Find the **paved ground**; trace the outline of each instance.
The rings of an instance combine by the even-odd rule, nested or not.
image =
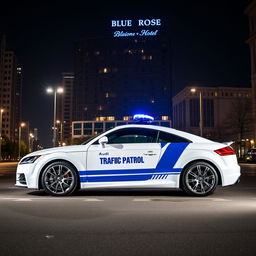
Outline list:
[[[0,255],[121,255],[237,255],[256,255],[256,164],[242,164],[242,176],[241,181],[238,185],[217,189],[214,195],[204,198],[187,197],[182,191],[160,190],[149,191],[145,190],[104,190],[81,191],[71,197],[59,198],[51,197],[40,191],[26,190],[14,187],[15,180],[14,172],[16,164],[0,163]]]

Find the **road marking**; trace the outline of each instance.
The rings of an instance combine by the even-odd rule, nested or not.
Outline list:
[[[25,198],[20,198],[18,199],[12,200],[17,202],[21,201],[23,202],[26,201],[33,201],[31,199]]]
[[[232,200],[220,198],[214,198],[216,199],[212,199],[212,201],[219,202],[225,202],[232,201]]]
[[[138,202],[148,202],[153,200],[151,199],[146,198],[143,198],[139,199],[134,199],[131,201]]]
[[[100,199],[94,198],[88,198],[90,199],[86,199],[83,201],[90,202],[96,202],[105,201]]]
[[[48,239],[52,239],[56,236],[52,235],[47,235],[49,234],[45,235],[45,238]]]

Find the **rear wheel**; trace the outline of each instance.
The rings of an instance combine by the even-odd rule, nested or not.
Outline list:
[[[206,196],[212,194],[216,188],[218,183],[218,176],[216,171],[214,167],[206,162],[198,161],[199,162],[195,162],[187,167],[184,171],[182,175],[182,187],[185,192],[190,195],[195,196]]]
[[[46,167],[46,168],[43,172],[41,179],[41,182],[44,189],[46,193],[47,193],[54,196],[64,196],[69,195],[75,191],[77,187],[78,179],[77,173],[73,166],[63,161],[59,161],[53,163]]]

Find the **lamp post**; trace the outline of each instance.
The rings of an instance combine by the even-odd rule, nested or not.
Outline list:
[[[200,136],[203,136],[203,102],[202,97],[202,93],[199,89],[199,103],[200,119],[199,123],[200,131]],[[189,90],[193,93],[194,93],[198,90],[196,88],[192,88]]]
[[[53,147],[57,146],[56,145],[56,118],[57,102],[57,94],[61,94],[65,91],[64,90],[62,87],[54,88],[49,87],[49,88],[46,89],[46,92],[49,94],[53,94],[54,96],[54,105],[53,122]]]
[[[62,147],[63,135],[63,124],[60,120],[56,120],[56,123],[59,124],[60,124],[60,144]]]
[[[34,151],[32,150],[33,146],[33,142],[34,136],[31,132],[29,135],[29,152],[30,152]]]
[[[2,143],[2,120],[4,109],[1,108],[0,111],[0,161],[2,161],[2,149],[1,151]]]
[[[21,124],[20,122],[19,129],[19,133],[18,148],[18,160],[20,160],[21,152],[21,134],[22,128],[26,126],[26,125],[23,121]]]

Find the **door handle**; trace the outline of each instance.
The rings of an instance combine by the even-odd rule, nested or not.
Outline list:
[[[148,153],[143,153],[144,155],[151,156],[158,155],[154,153],[149,151]]]

